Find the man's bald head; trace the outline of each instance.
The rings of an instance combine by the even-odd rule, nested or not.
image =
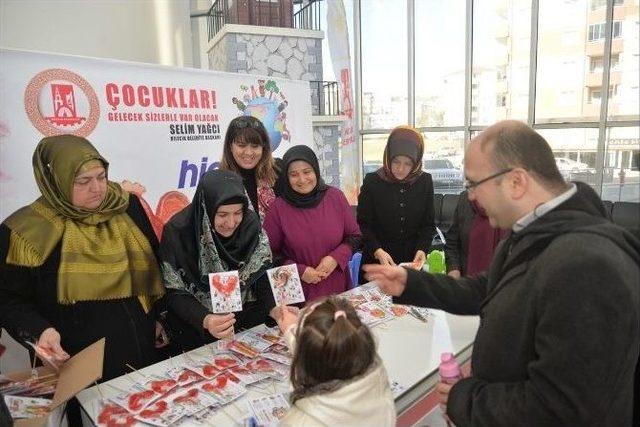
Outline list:
[[[504,120],[496,123],[483,131],[471,141],[471,144],[479,144],[480,151],[487,156],[497,170],[519,167],[526,170],[543,185],[551,190],[565,188],[566,184],[558,168],[552,151],[546,140],[534,130],[523,122],[512,120]]]

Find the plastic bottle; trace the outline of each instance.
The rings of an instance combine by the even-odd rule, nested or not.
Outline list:
[[[440,377],[442,382],[449,384],[453,384],[462,378],[462,374],[460,366],[454,357],[452,353],[446,352],[441,354],[441,362],[439,366],[439,371]]]
[[[446,270],[445,257],[444,251],[438,250],[433,250],[428,254],[427,259],[428,267],[428,271],[433,274],[446,274]]]

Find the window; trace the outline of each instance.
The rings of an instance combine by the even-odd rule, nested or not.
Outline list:
[[[605,33],[606,23],[599,23],[597,24],[593,24],[589,26],[588,38],[589,42],[601,40],[605,38]],[[616,20],[613,24],[613,38],[619,38],[621,35],[621,22]]]
[[[590,57],[590,72],[594,72],[598,73],[603,71],[604,62],[604,58],[600,56],[596,57]],[[612,70],[618,69],[619,61],[619,54],[611,54],[610,66]]]
[[[415,122],[417,127],[446,126],[464,126],[464,106],[465,92],[465,24],[466,2],[462,0],[415,0]],[[385,0],[385,4],[392,2]],[[369,3],[363,0],[362,4]]]
[[[600,87],[596,87],[594,88],[590,88],[589,91],[589,102],[600,102],[600,101],[602,94],[602,88]],[[617,85],[614,85],[609,87],[609,99],[614,98],[617,94]]]
[[[590,6],[591,11],[598,9],[607,7],[606,6],[606,0],[592,0]],[[625,0],[613,0],[614,6],[618,6],[623,4]]]

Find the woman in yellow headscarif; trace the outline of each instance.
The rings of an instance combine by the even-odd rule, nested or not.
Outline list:
[[[103,381],[128,372],[127,365],[140,368],[157,361],[155,345],[155,324],[153,304],[164,292],[155,251],[158,244],[150,223],[138,199],[108,179],[108,163],[86,139],[69,134],[43,138],[33,154],[34,175],[41,194],[37,200],[13,213],[0,226],[0,323],[17,341],[35,343],[48,352],[60,363],[102,337],[106,338]]]

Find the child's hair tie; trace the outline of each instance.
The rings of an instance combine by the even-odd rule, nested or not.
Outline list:
[[[346,314],[344,310],[336,310],[334,314],[334,321],[338,319],[339,317],[343,317],[346,318]]]

